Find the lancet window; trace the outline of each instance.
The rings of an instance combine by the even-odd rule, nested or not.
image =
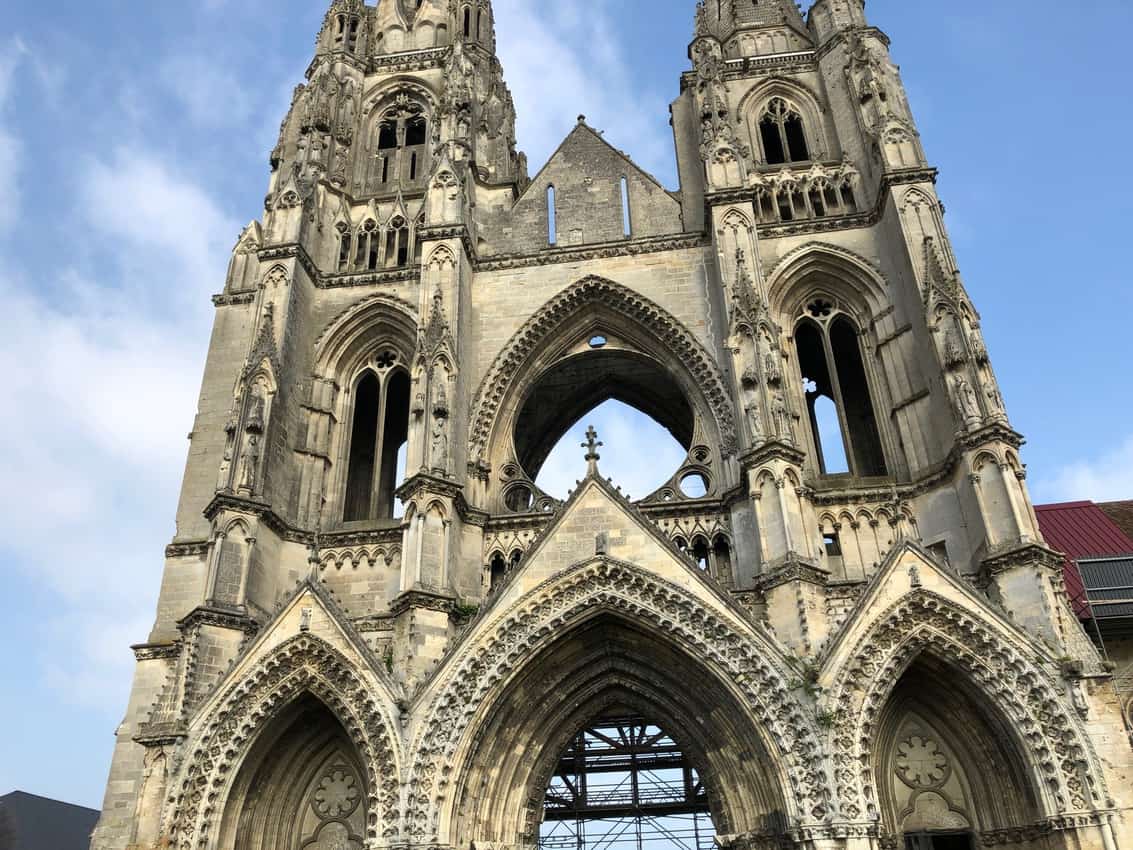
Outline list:
[[[851,319],[827,299],[818,296],[808,304],[805,315],[796,326],[795,339],[812,441],[819,470],[824,475],[848,473],[858,476],[878,476],[888,474],[858,332]]]
[[[424,181],[429,171],[428,120],[421,105],[405,96],[399,96],[397,104],[384,112],[374,129],[371,140],[372,162],[368,173],[366,191],[376,193],[402,188],[418,188]]]
[[[809,148],[801,112],[782,97],[773,97],[766,105],[759,121],[760,137],[763,149],[765,164],[783,164],[793,162],[804,162],[810,159]]]
[[[395,351],[383,350],[359,378],[354,388],[350,435],[347,451],[347,470],[343,521],[348,522],[388,519],[393,518],[395,505],[394,492],[397,485],[398,459],[408,438],[410,382],[407,372],[398,365],[399,357]]]

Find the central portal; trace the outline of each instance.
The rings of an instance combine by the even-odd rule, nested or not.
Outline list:
[[[558,761],[544,800],[544,815],[539,844],[541,850],[712,850],[715,834],[706,790],[695,767],[690,764],[681,746],[659,725],[631,712],[605,714],[578,732]]]

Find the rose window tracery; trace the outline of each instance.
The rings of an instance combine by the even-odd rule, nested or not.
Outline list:
[[[345,770],[336,768],[321,780],[319,787],[314,796],[313,806],[321,818],[340,818],[350,814],[359,804],[361,795],[355,778]]]
[[[912,787],[921,788],[930,788],[940,786],[947,778],[949,770],[947,757],[940,751],[935,741],[915,735],[898,745],[896,764],[897,773],[904,782]]]

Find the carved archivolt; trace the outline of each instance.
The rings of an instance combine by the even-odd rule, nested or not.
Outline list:
[[[442,682],[425,708],[416,741],[409,783],[412,789],[405,818],[407,837],[415,841],[436,839],[460,766],[461,749],[499,686],[519,671],[524,663],[599,611],[613,611],[663,633],[683,647],[697,663],[704,664],[734,684],[758,726],[764,730],[773,762],[767,770],[777,771],[788,814],[802,821],[820,820],[830,813],[831,790],[815,729],[816,723],[791,692],[790,675],[771,639],[753,628],[745,630],[685,591],[633,565],[602,559],[568,569],[530,593],[441,668]]]
[[[470,443],[472,458],[484,452],[502,403],[520,369],[552,337],[562,322],[590,305],[600,305],[601,309],[622,314],[631,321],[648,329],[692,375],[702,390],[719,427],[724,455],[730,454],[736,447],[735,427],[730,394],[715,361],[694,336],[673,316],[646,297],[611,280],[590,276],[576,283],[545,304],[512,338],[498,356],[481,382],[472,408]]]
[[[336,716],[360,754],[366,773],[367,838],[378,839],[387,824],[396,824],[398,810],[396,728],[387,706],[379,703],[377,696],[385,691],[373,677],[367,677],[333,647],[311,634],[302,634],[281,645],[221,697],[196,736],[187,746],[184,772],[173,788],[168,830],[174,846],[182,850],[208,847],[210,833],[217,827],[224,810],[224,796],[258,734],[293,701],[306,693],[315,696]]]
[[[872,775],[872,753],[878,719],[901,675],[920,653],[929,653],[953,664],[967,673],[996,708],[1011,719],[1020,736],[1019,747],[1036,779],[1035,786],[1052,816],[1109,804],[1095,756],[1058,688],[1032,658],[1019,651],[992,628],[935,593],[920,589],[896,604],[859,643],[825,699],[836,719],[832,740],[836,782],[845,815],[853,819],[877,816],[877,804]]]
[[[418,328],[417,312],[412,306],[395,296],[380,294],[366,299],[354,305],[334,319],[315,343],[316,375],[328,377],[343,369],[343,362],[353,359],[350,355],[360,347],[380,336],[375,329],[385,326],[395,335],[407,350],[406,355],[412,351]]]
[[[793,321],[810,295],[810,288],[801,285],[814,278],[820,279],[825,287],[847,298],[862,319],[867,320],[877,315],[889,304],[888,282],[870,261],[855,252],[827,243],[812,242],[800,247],[783,257],[768,275],[768,295],[772,311]]]

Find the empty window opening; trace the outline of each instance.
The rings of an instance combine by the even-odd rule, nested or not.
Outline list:
[[[359,18],[352,18],[350,22],[346,45],[348,51],[353,52],[356,50],[357,40],[359,30],[360,22]]]
[[[471,36],[471,9],[465,6],[463,18],[463,33],[466,39]]]
[[[336,45],[342,45],[345,37],[345,17],[339,14],[336,18],[334,41]]]
[[[705,497],[708,491],[708,484],[706,478],[702,475],[698,473],[693,473],[683,477],[680,482],[680,489],[685,496],[691,499],[699,499]]]
[[[344,520],[348,522],[369,519],[371,515],[371,507],[374,478],[380,404],[380,384],[376,375],[369,371],[358,384],[355,392],[353,424],[351,437]]]
[[[824,534],[824,547],[827,556],[831,558],[838,558],[842,556],[842,550],[839,537],[837,533],[831,532]]]
[[[709,850],[714,846],[715,832],[710,813],[708,794],[696,768],[690,762],[680,745],[658,725],[639,717],[612,717],[598,719],[577,734],[559,759],[544,799],[544,814],[538,845],[543,850]]]
[[[380,126],[379,131],[378,150],[391,150],[397,148],[397,131],[396,124],[385,120]]]
[[[414,118],[407,123],[406,134],[406,147],[412,147],[425,144],[427,140],[427,123],[424,118]]]
[[[604,348],[609,343],[606,337],[602,335],[596,335],[589,340],[589,346],[594,349]]]
[[[556,191],[554,186],[549,186],[547,192],[548,237],[548,244],[555,245],[557,241],[557,221],[556,198]]]
[[[396,507],[394,495],[397,480],[404,474],[409,415],[409,378],[403,370],[395,370],[384,375],[384,391],[381,376],[370,370],[358,383],[355,393],[347,475],[346,498],[343,517],[346,522],[394,518]]]
[[[771,99],[766,106],[759,123],[760,137],[763,145],[765,162],[769,164],[784,164],[790,162],[800,162],[809,160],[809,151],[803,122],[800,113],[784,99],[776,97]]]
[[[519,408],[513,436],[517,462],[542,492],[564,499],[574,488],[583,459],[586,427],[593,425],[604,445],[599,449],[601,474],[622,488],[622,493],[639,500],[661,490],[687,462],[697,419],[680,383],[655,361],[608,346],[590,350],[562,361],[535,380]]]
[[[835,319],[830,329],[830,342],[839,382],[847,430],[851,437],[850,442],[858,475],[886,475],[886,468],[880,435],[874,411],[857,332],[843,316]]]
[[[623,235],[629,238],[632,234],[632,228],[630,202],[627,177],[623,176],[620,180],[621,201],[622,205]]]
[[[699,569],[707,574],[710,570],[710,555],[708,543],[704,538],[697,538],[693,541],[692,556]]]
[[[524,486],[517,486],[507,492],[505,502],[509,510],[515,513],[526,513],[532,509],[534,502],[533,492],[528,488]]]
[[[408,222],[400,215],[391,220],[386,233],[385,260],[385,266],[389,268],[406,266],[410,253],[410,236]]]
[[[714,567],[713,572],[716,577],[722,581],[727,583],[732,581],[730,546],[726,537],[721,535],[716,538],[713,548]]]
[[[337,227],[339,235],[339,254],[338,267],[339,271],[346,271],[349,266],[351,247],[351,235],[348,226],[341,222]]]
[[[859,476],[886,475],[884,455],[856,330],[844,315],[837,315],[830,321],[834,305],[819,299],[808,310],[818,321],[805,320],[797,326],[795,340],[817,463],[822,475],[849,473]]]
[[[495,591],[502,583],[506,577],[508,572],[508,565],[502,553],[496,553],[493,557],[490,563],[489,568],[490,591]]]

